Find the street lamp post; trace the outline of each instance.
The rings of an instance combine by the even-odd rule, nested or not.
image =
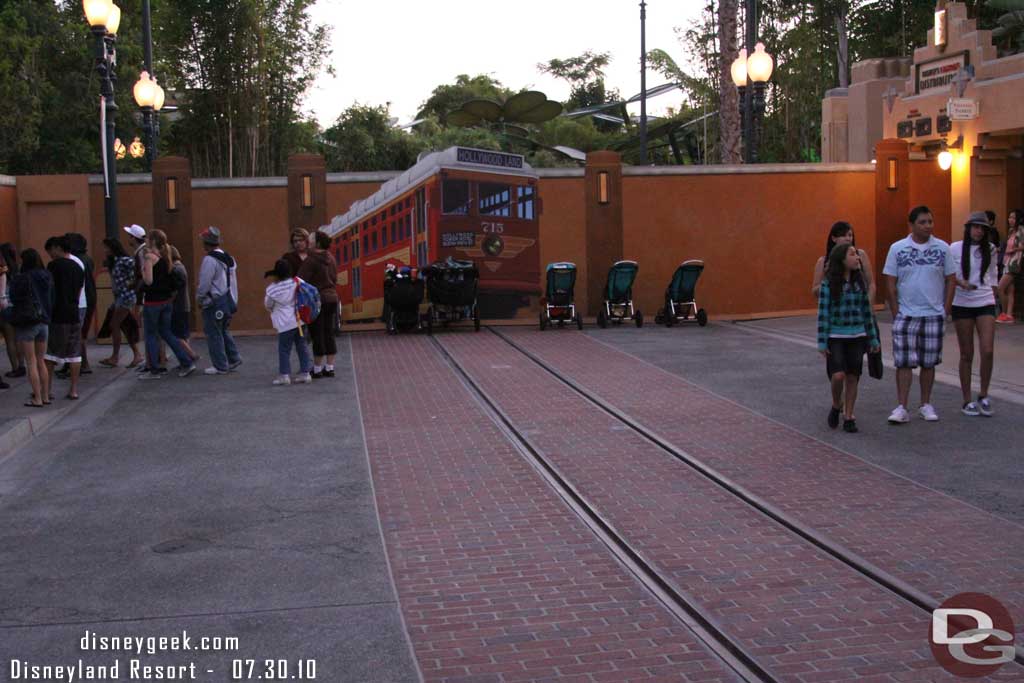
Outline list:
[[[640,124],[641,156],[641,164],[646,165],[648,161],[646,97],[646,43],[645,36],[646,4],[645,0],[641,0],[640,5],[641,35],[641,86],[640,103],[641,107]]]
[[[142,110],[144,129],[147,137],[146,144],[146,155],[150,170],[156,157],[159,132],[159,121],[158,112],[164,105],[165,94],[163,90],[150,75],[147,71],[142,71],[138,80],[133,89],[133,95],[136,102]]]
[[[765,89],[773,70],[773,58],[765,51],[763,43],[757,43],[752,53],[748,55],[747,49],[743,49],[731,66],[731,76],[738,89],[743,116],[743,134],[745,142],[744,159],[746,163],[757,163],[761,119],[765,109]]]
[[[96,68],[100,78],[101,102],[101,136],[104,173],[104,187],[105,236],[118,239],[118,219],[115,138],[115,122],[117,107],[114,98],[114,84],[116,80],[116,34],[119,27],[121,11],[111,0],[83,0],[83,8],[94,38]]]

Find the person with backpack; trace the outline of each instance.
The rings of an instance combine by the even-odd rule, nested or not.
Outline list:
[[[179,363],[178,377],[186,377],[196,370],[195,363],[172,333],[171,324],[174,294],[185,284],[173,271],[173,260],[165,232],[152,229],[147,235],[147,247],[144,254],[143,267],[144,296],[143,311],[148,370],[140,375],[139,379],[159,379],[167,370],[159,366],[159,339],[163,340],[174,354]]]
[[[271,382],[276,386],[282,386],[294,383],[309,383],[313,380],[310,373],[313,363],[307,343],[303,323],[300,300],[300,291],[308,297],[308,289],[304,293],[303,286],[312,288],[298,277],[291,277],[291,266],[283,259],[279,259],[271,270],[265,271],[265,278],[270,280],[265,293],[265,306],[271,316],[272,323],[278,334],[279,376]],[[300,361],[300,373],[292,379],[290,358],[293,345]]]
[[[190,344],[190,329],[189,320],[191,311],[188,281],[188,274],[179,251],[175,246],[170,247],[173,263],[172,272],[182,286],[176,291],[171,321],[171,328],[172,332],[193,362],[198,361],[200,357],[198,353],[194,351]]]
[[[45,360],[47,350],[49,327],[53,313],[55,292],[53,279],[49,271],[44,268],[39,253],[34,249],[29,248],[21,252],[21,268],[10,284],[10,305],[8,317],[14,328],[17,342],[24,360],[33,395],[25,405],[29,407],[40,407],[52,403],[51,380]]]
[[[111,287],[113,298],[107,316],[112,343],[110,356],[99,361],[100,365],[113,368],[118,366],[123,331],[132,352],[132,359],[126,367],[133,368],[142,364],[142,357],[138,349],[139,331],[137,321],[132,311],[137,304],[134,259],[128,255],[120,241],[114,238],[105,238],[103,242],[105,253],[104,266],[110,275]]]
[[[53,279],[54,301],[50,319],[45,358],[51,384],[58,366],[68,366],[70,386],[66,399],[76,400],[81,360],[81,322],[83,317],[80,305],[85,275],[84,267],[73,261],[65,237],[49,237],[44,246],[52,260],[46,267]]]
[[[296,273],[298,277],[317,288],[321,304],[320,312],[309,326],[309,335],[313,350],[314,362],[313,379],[335,377],[334,364],[337,349],[334,335],[339,309],[339,301],[336,288],[337,280],[337,265],[334,258],[329,251],[331,240],[324,232],[316,231],[315,236],[316,248],[309,251]]]
[[[202,312],[203,324],[212,366],[203,370],[206,375],[223,375],[238,368],[243,363],[229,330],[230,320],[237,310],[238,298],[237,269],[236,261],[220,247],[221,233],[218,228],[211,226],[199,234],[206,254],[201,263],[196,294]]]

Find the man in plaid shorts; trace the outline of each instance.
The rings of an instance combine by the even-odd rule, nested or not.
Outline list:
[[[883,271],[887,284],[887,302],[893,317],[892,335],[899,404],[887,418],[890,424],[908,423],[910,418],[907,408],[914,368],[920,367],[921,403],[919,413],[925,421],[938,421],[938,416],[930,401],[935,375],[935,366],[940,365],[946,312],[945,305],[947,289],[955,286],[955,263],[947,243],[933,236],[934,220],[931,212],[926,206],[917,206],[909,214],[910,234],[890,247]]]

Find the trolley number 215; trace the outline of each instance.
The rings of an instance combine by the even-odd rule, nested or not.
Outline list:
[[[316,676],[316,660],[311,659],[291,661],[284,659],[268,659],[264,660],[244,659],[234,659],[232,663],[232,680],[314,680]]]

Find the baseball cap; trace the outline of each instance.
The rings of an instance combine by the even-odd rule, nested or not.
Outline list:
[[[125,226],[123,229],[128,233],[137,239],[141,240],[146,238],[146,230],[141,226],[137,224],[133,224],[130,226]]]

